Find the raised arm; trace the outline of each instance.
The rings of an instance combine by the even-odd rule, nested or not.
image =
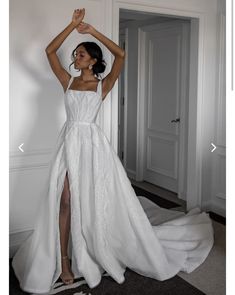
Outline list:
[[[71,23],[58,35],[52,40],[45,50],[52,70],[62,85],[64,90],[64,92],[67,88],[71,75],[63,68],[56,52],[60,47],[64,41],[73,30],[80,24],[84,17],[85,13],[85,9],[76,9],[74,11]]]
[[[95,37],[97,39],[108,48],[115,58],[110,72],[103,80],[102,86],[103,85],[102,91],[103,93],[103,97],[105,97],[110,90],[111,90],[121,71],[124,63],[125,55],[125,51],[116,44],[111,40],[98,31],[93,27],[90,25],[83,22],[82,22],[77,26],[77,31],[80,33],[88,33]]]

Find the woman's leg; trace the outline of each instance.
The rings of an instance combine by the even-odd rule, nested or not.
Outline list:
[[[67,284],[73,283],[73,275],[71,271],[70,265],[70,261],[69,261],[67,252],[68,250],[68,245],[70,229],[70,221],[71,217],[70,204],[70,194],[68,176],[67,171],[66,173],[63,191],[61,197],[60,208],[59,221],[60,235],[61,255],[62,271],[61,278],[64,283]]]

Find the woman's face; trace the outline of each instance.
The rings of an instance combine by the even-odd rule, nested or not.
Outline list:
[[[92,66],[95,62],[95,59],[91,58],[91,57],[86,50],[84,46],[80,45],[76,50],[75,55],[75,60],[74,65],[75,69],[84,69],[88,68],[91,63]]]

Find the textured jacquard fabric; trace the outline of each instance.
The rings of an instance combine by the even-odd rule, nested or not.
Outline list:
[[[159,280],[165,280],[172,277],[180,271],[191,272],[205,260],[213,245],[213,230],[211,221],[207,214],[195,209],[186,214],[161,208],[141,195],[137,196],[117,155],[102,130],[95,122],[102,103],[102,81],[99,81],[97,91],[82,91],[67,89],[65,96],[65,107],[67,118],[59,134],[50,165],[47,194],[42,197],[34,232],[21,246],[13,258],[13,268],[23,290],[34,293],[44,293],[49,292],[59,277],[61,270],[61,260],[59,226],[59,220],[60,200],[63,189],[66,172],[68,172],[69,185],[71,200],[71,224],[69,248],[69,255],[72,261],[72,268],[75,278],[84,277],[89,287],[93,288],[99,284],[105,271],[118,283],[122,283],[124,279],[124,272],[127,267],[142,275]]]

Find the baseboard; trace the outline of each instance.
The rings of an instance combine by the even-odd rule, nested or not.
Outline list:
[[[136,177],[136,174],[134,170],[128,169],[126,169],[126,171],[128,178],[133,179],[137,178]]]
[[[214,200],[210,200],[206,202],[203,202],[202,206],[202,210],[205,211],[214,213],[224,218],[226,217],[226,211],[225,204],[221,204],[217,202]]]
[[[226,225],[226,218],[213,212],[208,212],[210,216],[211,219],[215,221],[224,225]]]

